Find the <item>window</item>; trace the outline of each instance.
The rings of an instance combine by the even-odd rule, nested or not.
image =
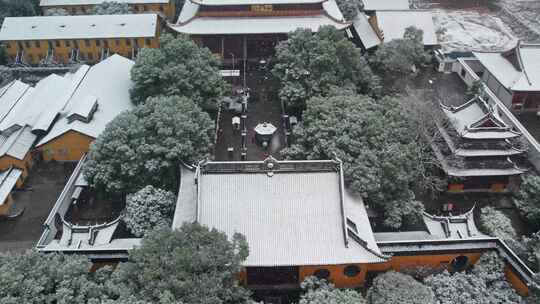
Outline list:
[[[343,272],[345,276],[349,277],[353,277],[357,276],[360,272],[360,270],[358,266],[354,265],[349,265],[345,267]]]
[[[35,46],[36,48],[40,48],[41,44],[40,45],[40,41],[35,41]]]
[[[162,13],[164,10],[164,9],[163,5],[161,5],[160,4],[159,9]]]
[[[466,269],[468,262],[468,258],[469,257],[461,255],[463,256],[459,256],[452,260],[451,265],[453,270],[456,271],[461,271]]]
[[[11,48],[11,44],[10,43],[6,43],[5,46],[7,49]]]
[[[89,39],[85,39],[85,45],[86,47],[90,47],[90,40]]]
[[[466,70],[462,68],[461,71],[461,76],[464,77],[466,76]]]
[[[147,11],[147,9],[146,5],[143,5],[142,7],[142,11]]]
[[[314,276],[315,276],[320,279],[328,279],[330,276],[330,271],[328,269],[320,268],[322,269],[318,269],[314,272]]]
[[[97,47],[101,46],[101,41],[100,40],[96,40],[95,42],[96,46],[99,46]]]
[[[145,41],[145,45],[147,46],[151,46],[151,44],[152,40],[150,38],[146,38]]]
[[[24,44],[25,42],[25,47],[27,48],[31,48],[30,43],[29,41],[25,41]]]
[[[64,42],[66,47],[71,47],[71,42],[68,40],[67,40]]]
[[[21,42],[17,42],[19,50],[22,50],[23,48],[23,44]]]
[[[116,46],[119,46],[120,45],[120,41],[121,40],[117,39],[115,41]]]
[[[124,40],[126,41],[126,45],[129,46],[131,46],[131,40],[129,39]]]
[[[105,40],[104,39],[103,44],[105,48],[109,48],[109,44],[107,40]]]
[[[55,40],[55,45],[56,47],[60,47],[60,45],[61,45],[59,40]]]

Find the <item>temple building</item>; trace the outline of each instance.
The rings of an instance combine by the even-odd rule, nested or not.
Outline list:
[[[225,63],[233,63],[237,60],[266,58],[272,55],[277,42],[286,38],[286,34],[300,28],[306,28],[315,32],[322,26],[331,25],[339,29],[347,29],[350,25],[344,18],[334,0],[194,0],[186,0],[180,15],[176,24],[170,25],[171,29],[179,33],[189,34],[198,44],[208,47],[212,52],[221,56]]]
[[[135,58],[141,48],[159,48],[159,38],[161,30],[161,22],[159,16],[155,14],[130,14],[128,15],[92,15],[70,16],[6,17],[0,30],[0,38],[6,50],[8,59],[13,63],[31,65],[60,63],[64,64],[81,62],[86,63],[95,63],[101,61],[114,54],[118,54],[128,58]]]
[[[540,44],[529,44],[518,42],[517,46],[505,52],[475,52],[474,55],[480,63],[480,67],[475,71],[482,80],[496,95],[505,105],[513,110],[522,111],[531,111],[538,112],[540,108]]]
[[[40,6],[44,16],[49,15],[50,11],[53,10],[64,9],[69,15],[83,15],[90,14],[97,4],[104,2],[103,0],[40,0]],[[172,20],[175,16],[175,0],[116,0],[113,2],[122,3],[127,3],[132,13],[156,13],[167,19]]]
[[[478,96],[459,106],[449,106],[441,104],[443,120],[437,122],[439,134],[432,146],[449,180],[448,190],[452,192],[473,191],[504,192],[512,189],[519,181],[519,176],[527,171],[526,148],[521,138],[522,134],[502,120],[497,110],[482,97]]]

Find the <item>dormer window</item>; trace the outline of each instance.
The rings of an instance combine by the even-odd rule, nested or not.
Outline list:
[[[94,114],[98,108],[98,102],[96,97],[92,96],[88,96],[88,97],[84,99],[80,102],[75,105],[67,117],[69,124],[76,120],[86,123],[89,123],[92,119]]]

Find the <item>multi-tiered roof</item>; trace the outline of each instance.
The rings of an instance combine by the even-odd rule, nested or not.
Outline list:
[[[494,108],[485,100],[481,97],[476,97],[457,107],[448,106],[441,104],[441,108],[447,123],[438,122],[440,136],[434,147],[448,175],[461,177],[476,176],[500,176],[517,175],[527,171],[520,165],[521,159],[525,152],[525,148],[521,140],[521,134],[505,123]]]

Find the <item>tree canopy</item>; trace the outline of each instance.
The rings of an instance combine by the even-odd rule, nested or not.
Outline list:
[[[28,253],[15,255],[9,254],[0,254],[0,281],[2,285],[0,293],[1,302],[6,304],[33,303],[56,303],[60,304],[77,303],[101,303],[107,296],[105,283],[112,271],[107,267],[94,272],[90,272],[91,264],[87,257],[76,255],[48,254],[44,255],[36,252],[26,252]]]
[[[313,96],[325,95],[334,87],[349,87],[359,93],[368,94],[378,93],[381,89],[379,79],[371,70],[360,50],[344,36],[343,32],[331,26],[325,26],[320,28],[318,32],[314,33],[307,29],[298,29],[290,34],[287,40],[280,42],[276,48],[276,63],[272,71],[275,76],[280,80],[281,85],[279,96],[289,107],[303,109],[307,100]]]
[[[527,219],[530,225],[536,230],[540,229],[540,176],[533,174],[529,174],[522,177],[522,183],[519,190],[516,194],[515,201],[516,205]]]
[[[414,27],[408,27],[405,31],[403,39],[394,39],[381,45],[370,58],[370,62],[376,71],[387,77],[399,78],[401,76],[411,73],[413,65],[420,65],[426,63],[429,59],[428,53],[424,51],[423,35],[423,31]]]
[[[327,281],[318,279],[317,277],[312,276],[307,278],[300,284],[304,292],[301,296],[299,304],[327,304],[331,303],[340,304],[365,304],[366,302],[360,293],[354,290],[348,289],[336,289],[334,285],[327,282]]]
[[[149,185],[143,188],[135,193],[127,195],[125,215],[123,219],[130,231],[136,236],[141,237],[150,231],[154,229],[166,228],[171,227],[173,214],[176,204],[176,197],[172,192],[159,189]]]
[[[500,211],[493,207],[489,206],[482,208],[481,212],[480,221],[481,227],[488,235],[506,240],[511,240],[517,238],[517,234],[513,227],[510,219]]]
[[[118,266],[114,274],[112,285],[116,286],[115,292],[119,299],[126,301],[133,298],[151,303],[177,303],[204,304],[208,303],[239,304],[249,302],[249,292],[238,284],[236,276],[241,269],[241,263],[248,255],[247,244],[243,236],[236,234],[231,243],[225,234],[214,229],[210,230],[198,224],[186,224],[177,230],[159,230],[151,232],[143,241],[141,247],[130,251],[129,261]]]
[[[176,191],[178,184],[178,168],[182,161],[189,163],[198,162],[207,156],[212,143],[211,136],[214,125],[208,114],[204,112],[190,100],[184,97],[173,96],[149,98],[147,102],[119,115],[107,125],[105,129],[91,146],[84,169],[84,174],[91,186],[106,194],[123,193],[132,193],[147,185],[151,185],[165,190]]]
[[[188,97],[198,104],[203,106],[210,105],[225,92],[228,86],[219,73],[220,61],[206,48],[199,47],[187,36],[181,35],[176,38],[169,34],[161,35],[160,48],[155,49],[145,48],[141,50],[134,66],[131,71],[131,77],[134,83],[131,93],[133,102],[137,104],[145,102],[148,97],[161,95],[170,96],[175,95]]]
[[[362,7],[362,5],[359,0],[336,0],[336,2],[345,19],[348,20],[352,20],[358,15],[359,11]]]
[[[495,251],[483,254],[470,273],[462,272],[457,272],[451,275],[448,271],[428,277],[425,281],[426,285],[430,286],[441,304],[467,303],[474,304],[505,303],[521,303],[521,298],[506,280],[504,269],[504,263]]]
[[[343,161],[345,180],[351,190],[363,196],[368,202],[385,211],[386,225],[397,228],[405,222],[414,222],[423,210],[423,204],[415,201],[412,187],[423,169],[420,158],[422,146],[418,144],[418,139],[413,124],[404,116],[396,99],[391,97],[386,97],[375,100],[368,96],[343,91],[335,93],[328,97],[315,97],[308,100],[302,123],[294,128],[294,143],[282,152],[285,157],[291,159],[331,159],[336,156]]]
[[[31,16],[36,16],[39,12],[39,1],[34,0],[32,1],[27,0],[23,1],[19,0],[0,0],[0,23],[2,23],[5,17],[14,17]]]
[[[127,2],[122,2],[122,3],[114,1],[105,1],[101,3],[97,5],[96,5],[92,11],[92,14],[97,15],[107,15],[126,14],[130,14],[132,13]]]
[[[376,277],[371,288],[367,291],[367,299],[369,304],[431,304],[435,303],[435,298],[433,293],[430,288],[417,281],[411,276],[392,271],[389,271]]]

